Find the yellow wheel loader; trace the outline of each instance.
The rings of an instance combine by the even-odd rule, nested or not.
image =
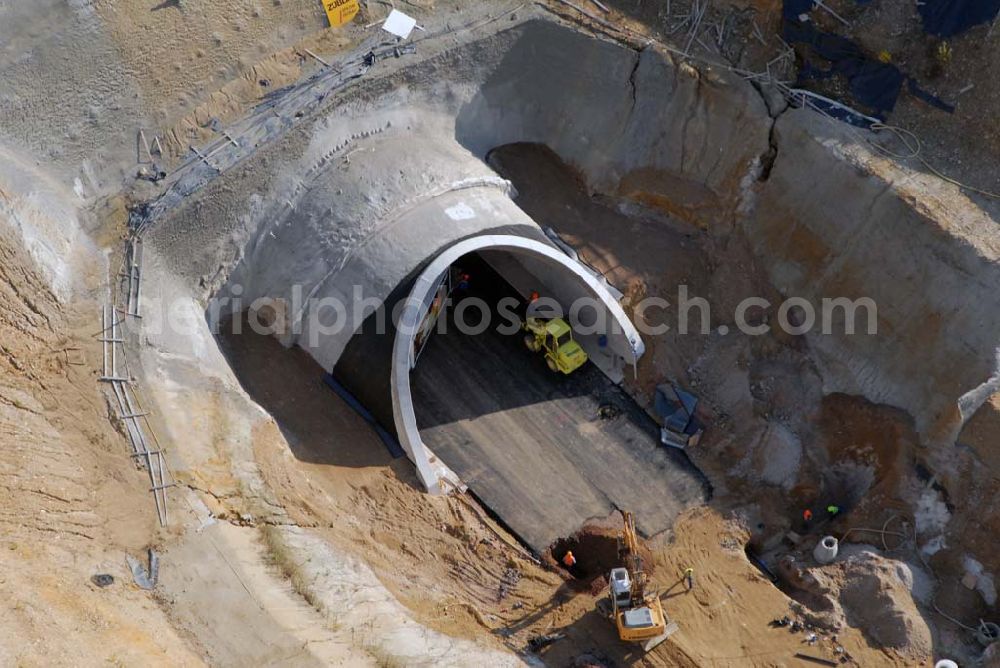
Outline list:
[[[621,641],[641,643],[644,650],[649,651],[664,641],[678,629],[676,622],[668,622],[659,597],[656,593],[647,591],[648,578],[642,567],[634,519],[629,511],[621,511],[624,523],[623,531],[619,535],[619,556],[622,566],[612,569],[608,577],[609,587],[608,598],[599,603],[599,608],[613,619]]]
[[[526,332],[524,339],[526,347],[533,352],[544,351],[546,361],[548,366],[552,371],[570,374],[584,364],[588,358],[586,353],[574,339],[571,327],[561,318],[544,319],[528,316],[522,326]]]

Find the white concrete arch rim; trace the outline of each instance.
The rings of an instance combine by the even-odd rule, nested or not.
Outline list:
[[[481,250],[507,251],[531,255],[559,265],[571,272],[597,296],[608,309],[630,344],[634,364],[646,349],[637,330],[613,295],[587,269],[555,247],[537,240],[509,234],[485,234],[463,240],[442,251],[418,276],[404,304],[393,345],[390,379],[394,421],[399,442],[417,468],[418,475],[429,492],[435,494],[442,492],[442,478],[447,469],[432,463],[435,459],[420,437],[410,385],[411,351],[416,329],[424,317],[429,306],[428,299],[437,286],[437,279],[456,261],[464,255]]]

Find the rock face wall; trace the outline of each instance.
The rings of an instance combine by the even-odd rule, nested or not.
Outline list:
[[[863,316],[854,335],[845,334],[843,313],[831,320],[832,334],[815,331],[807,337],[810,357],[817,366],[825,394],[841,392],[904,410],[912,419],[923,448],[913,455],[930,471],[930,482],[901,485],[894,493],[913,504],[920,545],[931,561],[944,590],[964,592],[950,604],[987,614],[988,599],[958,585],[971,558],[982,564],[989,577],[1000,570],[1000,557],[990,539],[1000,527],[997,428],[1000,423],[997,352],[1000,341],[1000,239],[995,221],[954,187],[932,175],[910,171],[872,152],[855,132],[806,111],[788,111],[777,120],[774,134],[778,153],[768,180],[760,185],[752,214],[742,219],[742,229],[776,288],[785,296],[801,296],[818,305],[823,297],[871,298],[877,305],[877,335],[866,335]],[[940,509],[929,519],[928,506]],[[912,463],[906,463],[905,472],[912,477]]]
[[[463,106],[455,122],[456,138],[477,156],[497,146],[517,142],[543,143],[578,170],[591,191],[631,200],[722,236],[736,219],[774,285],[784,296],[808,298],[821,316],[822,299],[870,297],[877,304],[877,336],[866,335],[866,312],[858,311],[856,334],[845,335],[844,311],[834,308],[830,333],[809,335],[809,343],[827,391],[858,395],[908,411],[927,443],[949,443],[994,386],[986,385],[997,370],[996,350],[1000,342],[1000,242],[992,219],[954,187],[929,174],[909,171],[871,150],[858,132],[806,110],[789,110],[773,122],[758,92],[725,72],[691,69],[652,47],[637,52],[537,20],[470,48],[496,62],[475,95]],[[776,150],[773,166],[763,177],[765,156]],[[461,68],[458,52],[447,65]]]
[[[639,52],[543,21],[534,21],[493,39],[510,42],[472,99],[462,107],[455,124],[456,139],[480,157],[495,147],[518,142],[543,143],[578,170],[592,191],[627,197],[704,226],[707,216],[732,207],[741,199],[740,185],[768,149],[769,118],[763,101],[751,87],[725,72],[698,70],[674,62],[668,54],[652,46]],[[479,50],[490,52],[488,45],[479,45]]]
[[[744,220],[744,230],[778,290],[787,296],[802,296],[817,304],[822,297],[872,298],[878,306],[877,335],[866,335],[862,310],[855,335],[845,335],[843,314],[832,320],[833,334],[813,333],[808,340],[822,374],[826,391],[862,395],[873,402],[892,405],[910,413],[926,443],[953,443],[963,419],[958,407],[960,399],[996,374],[996,351],[1000,341],[1000,241],[994,221],[953,187],[930,175],[907,171],[869,151],[854,134],[809,111],[792,111],[782,115],[775,126],[778,155],[768,181],[761,187],[754,214]]]
[[[853,395],[906,411],[927,449],[920,455],[946,489],[958,515],[967,516],[985,507],[992,528],[1000,515],[991,504],[997,490],[995,426],[1000,422],[997,350],[1000,345],[1000,240],[992,217],[953,186],[930,174],[907,169],[874,150],[860,132],[806,110],[787,110],[773,119],[757,91],[724,72],[692,69],[651,48],[638,52],[539,22],[520,26],[472,48],[474,53],[451,53],[441,64],[460,72],[467,57],[491,70],[456,118],[456,139],[480,157],[496,146],[519,142],[543,143],[577,169],[590,191],[665,213],[704,231],[721,246],[742,236],[779,295],[807,299],[821,320],[803,346],[819,374],[823,393]],[[1000,565],[974,533],[949,524],[934,540],[952,547],[941,558],[957,560],[968,550],[993,573]],[[877,335],[867,335],[867,311],[857,309],[854,334],[847,334],[845,311],[835,306],[827,317],[829,330],[822,329],[823,298],[855,300],[867,297],[875,303]]]

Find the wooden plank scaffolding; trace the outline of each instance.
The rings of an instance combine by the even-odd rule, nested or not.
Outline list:
[[[126,255],[121,276],[125,293],[125,312],[127,316],[141,318],[140,312],[140,300],[142,252],[142,241],[134,234],[129,240],[126,250]]]
[[[124,325],[129,318],[140,318],[142,262],[142,241],[133,234],[127,242],[117,285],[112,288],[111,303],[101,307],[102,329],[100,335],[103,349],[101,381],[110,385],[117,408],[117,416],[122,421],[131,449],[131,455],[148,473],[159,522],[163,527],[168,524],[167,490],[175,485],[164,457],[164,451],[149,420],[150,413],[146,408],[140,387],[134,382],[128,363]]]

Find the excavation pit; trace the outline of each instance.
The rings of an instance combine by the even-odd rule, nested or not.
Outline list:
[[[602,526],[587,526],[568,537],[558,539],[548,548],[547,553],[550,559],[574,578],[588,584],[600,578],[606,578],[612,569],[623,566],[619,553],[619,540],[617,531]],[[649,575],[652,571],[652,555],[644,546],[640,546],[640,557],[644,571]],[[568,552],[572,552],[576,560],[576,565],[568,569],[562,561]]]
[[[788,111],[776,123],[756,90],[724,72],[691,69],[654,46],[640,51],[545,20],[533,20],[360,82],[334,97],[337,110],[270,147],[298,179],[275,178],[257,186],[268,194],[233,234],[241,248],[216,295],[229,298],[239,286],[244,303],[260,300],[291,323],[283,344],[301,346],[340,381],[402,444],[427,489],[437,493],[466,482],[538,552],[589,517],[606,516],[614,503],[635,511],[641,529],[651,535],[666,529],[678,512],[707,499],[707,487],[675,451],[664,451],[648,418],[608,421],[611,428],[631,424],[624,434],[591,423],[589,403],[559,413],[568,398],[630,400],[615,386],[631,378],[633,391],[652,392],[650,376],[638,377],[634,367],[653,344],[660,368],[654,375],[687,373],[673,358],[739,355],[729,339],[705,340],[730,321],[740,299],[761,294],[773,299],[783,294],[856,296],[874,268],[894,261],[867,253],[882,244],[884,225],[868,226],[870,216],[889,214],[901,230],[916,227],[915,215],[901,198],[888,197],[875,178],[859,181],[857,166],[826,148],[838,130],[802,112]],[[532,370],[539,360],[496,339],[474,355],[448,349],[458,337],[420,333],[446,274],[474,254],[503,278],[496,285],[524,302],[535,289],[566,304],[582,296],[598,299],[622,333],[582,342],[593,360],[581,392],[570,378],[543,378]],[[825,388],[869,392],[903,407],[937,400],[906,383],[909,356],[888,362],[860,388],[849,378],[853,361],[877,354],[871,336],[809,338],[815,354],[827,361]],[[642,336],[634,327],[634,305],[649,294],[673,297],[680,284],[706,295],[717,309],[703,320],[710,328],[690,336]],[[294,296],[353,301],[358,288],[379,307],[348,314],[336,332],[310,337],[304,330],[316,312]],[[530,448],[507,440],[510,430],[497,421],[512,401],[536,416],[509,416],[516,428],[537,430]],[[905,330],[911,319],[882,287],[886,302],[879,314]],[[559,504],[544,481],[563,476],[572,501]],[[643,317],[646,325],[676,325],[675,313],[650,309]],[[853,254],[838,263],[840,273],[818,280],[840,247]],[[949,335],[977,349],[970,333],[949,321]],[[770,165],[775,134],[785,143],[787,159]],[[820,173],[837,211],[815,196]],[[638,509],[634,489],[655,489],[655,498]],[[931,355],[931,375],[953,372],[962,365],[939,365]],[[208,228],[190,224],[189,252]],[[543,508],[568,508],[567,517],[547,521]],[[801,400],[821,390],[804,375]],[[625,463],[641,477],[608,475]],[[377,313],[390,314],[388,331],[377,328]],[[595,430],[605,432],[599,445],[587,439]],[[752,255],[763,273],[746,272]],[[863,202],[881,196],[878,212]],[[775,478],[796,473],[773,466]],[[979,358],[967,366],[987,371]]]
[[[149,225],[149,245],[193,285],[198,306],[210,295],[263,301],[260,316],[290,323],[279,339],[310,354],[321,373],[332,373],[400,443],[413,463],[419,485],[436,494],[466,484],[539,555],[558,538],[616,506],[634,510],[641,532],[652,537],[670,528],[678,513],[707,501],[710,488],[682,453],[664,448],[648,414],[656,385],[668,379],[698,379],[699,393],[725,420],[706,438],[732,437],[699,462],[774,504],[805,483],[817,486],[812,498],[853,509],[886,483],[853,474],[823,478],[824,460],[808,461],[810,421],[823,397],[841,392],[912,415],[916,437],[946,442],[962,425],[956,402],[994,373],[994,331],[1000,331],[996,253],[971,234],[990,222],[971,214],[953,228],[934,211],[911,206],[914,188],[944,196],[935,185],[873,157],[850,131],[802,109],[772,110],[754,87],[724,71],[682,63],[655,44],[641,49],[528,13],[529,19],[463,44],[389,60],[341,90],[330,90],[319,110],[287,128],[263,112],[254,127],[263,145],[240,173],[231,172],[206,185],[205,203]],[[551,375],[517,340],[487,335],[473,343],[453,333],[417,337],[411,330],[423,324],[446,273],[468,257],[478,257],[500,276],[490,286],[525,301],[535,286],[565,303],[584,295],[597,299],[623,328],[578,376]],[[877,325],[892,333],[892,347],[865,331],[845,336],[846,315],[836,311],[829,330],[754,338],[737,333],[734,313],[745,298],[762,296],[775,304],[790,295],[818,304],[824,297],[869,298],[878,303]],[[294,298],[351,300],[356,286],[378,306],[346,317],[343,329],[310,337],[313,307]],[[636,311],[644,296],[662,296],[675,303],[681,284],[712,304],[692,335],[679,335],[675,310]],[[372,326],[377,310],[398,313],[386,332]],[[615,421],[594,417],[607,402],[626,408]],[[644,334],[638,320],[672,327],[667,334]],[[159,207],[198,184],[173,185]],[[190,171],[206,182],[218,176],[207,164]],[[746,324],[774,324],[773,310]],[[921,359],[921,382],[913,383],[913,359]],[[760,425],[762,416],[775,416],[780,425]],[[793,327],[807,320],[794,308]]]

